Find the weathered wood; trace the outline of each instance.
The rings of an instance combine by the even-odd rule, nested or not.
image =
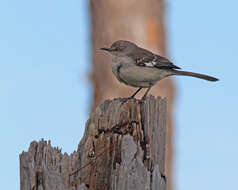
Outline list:
[[[60,149],[52,147],[50,143],[43,140],[39,142],[32,142],[27,152],[23,152],[20,156],[20,183],[21,190],[64,190],[68,189],[73,190],[109,190],[140,190],[152,189],[165,190],[166,183],[165,172],[165,162],[166,100],[159,97],[157,98],[150,96],[144,101],[132,99],[120,99],[108,100],[98,106],[87,121],[84,135],[78,146],[78,150],[69,155],[65,153],[63,155]]]

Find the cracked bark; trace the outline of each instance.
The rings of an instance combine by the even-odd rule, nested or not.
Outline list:
[[[116,190],[143,190],[147,189],[153,190],[157,189],[161,190],[165,190],[166,184],[165,172],[166,116],[166,100],[159,97],[155,98],[152,96],[148,96],[145,101],[130,99],[125,100],[120,98],[112,100],[107,100],[102,104],[98,106],[87,121],[84,135],[78,146],[78,149],[71,154],[62,154],[60,149],[52,147],[49,141],[32,142],[27,152],[23,152],[20,156],[20,183],[21,190],[88,190],[105,190],[109,189]]]

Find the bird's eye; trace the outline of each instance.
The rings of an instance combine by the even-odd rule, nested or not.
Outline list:
[[[113,51],[119,51],[119,48],[117,47],[113,49],[115,50]]]

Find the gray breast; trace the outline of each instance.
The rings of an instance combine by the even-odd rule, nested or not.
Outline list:
[[[111,64],[112,71],[113,73],[119,81],[126,84],[127,85],[129,84],[126,81],[125,79],[124,81],[120,75],[120,70],[123,65],[124,68],[124,66],[132,64],[132,60],[130,58],[126,57],[122,57],[112,56],[111,59],[110,66]]]

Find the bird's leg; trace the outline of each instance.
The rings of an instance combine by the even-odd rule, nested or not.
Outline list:
[[[137,91],[130,97],[128,98],[134,98],[137,93],[143,88],[141,86],[138,90],[137,88]]]
[[[141,100],[144,100],[146,97],[151,88],[151,86],[149,87],[148,88],[143,96]]]

